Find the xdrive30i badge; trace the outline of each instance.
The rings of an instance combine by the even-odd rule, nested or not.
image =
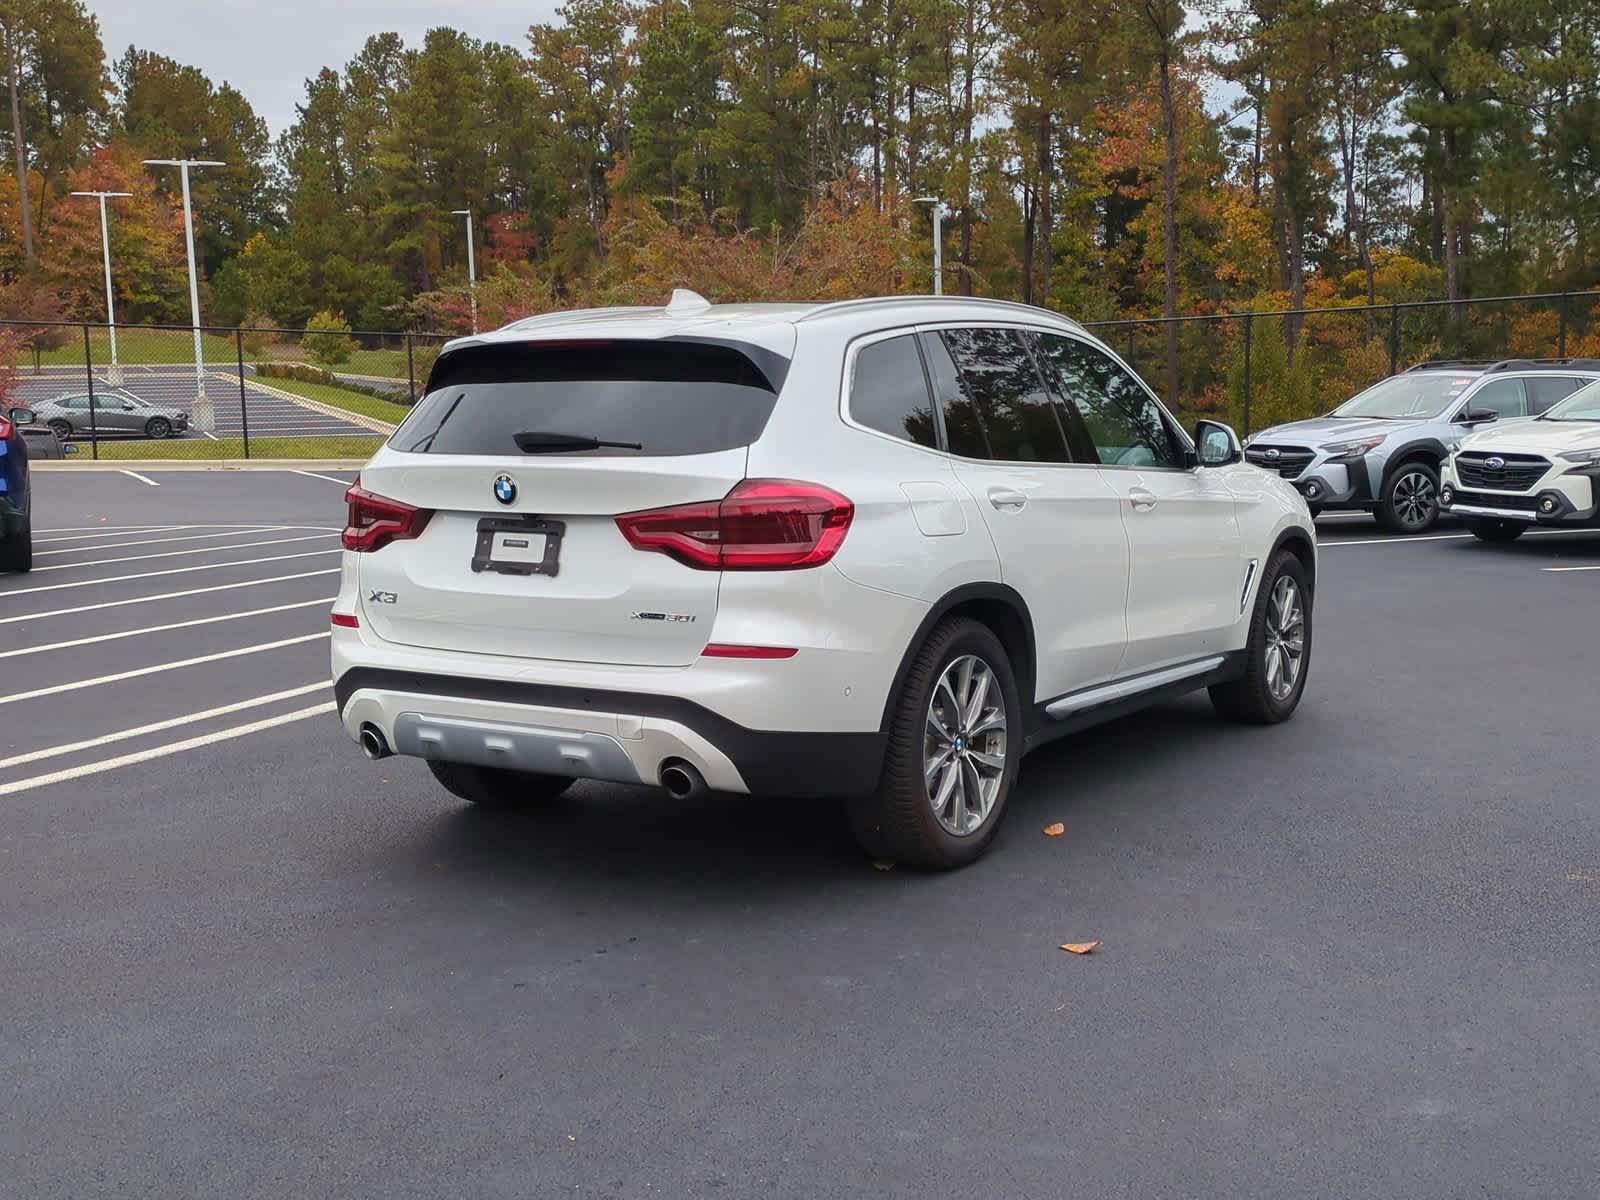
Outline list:
[[[671,623],[693,623],[696,619],[695,614],[689,614],[654,612],[637,611],[632,614],[631,619],[642,621],[651,621]]]

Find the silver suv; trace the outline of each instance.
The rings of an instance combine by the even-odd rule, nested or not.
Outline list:
[[[1330,509],[1371,511],[1385,528],[1402,533],[1420,533],[1433,525],[1439,514],[1439,471],[1442,463],[1463,437],[1495,421],[1518,420],[1539,415],[1583,385],[1600,378],[1600,359],[1551,361],[1507,360],[1490,363],[1460,361],[1424,362],[1368,388],[1321,417],[1275,426],[1253,436],[1245,444],[1246,460],[1290,480],[1304,496],[1313,515]]]

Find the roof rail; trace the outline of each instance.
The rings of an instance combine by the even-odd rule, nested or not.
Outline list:
[[[1428,360],[1416,363],[1406,368],[1407,372],[1426,370],[1456,368],[1464,368],[1488,370],[1496,366],[1498,360],[1445,359],[1443,360]]]
[[[798,318],[796,324],[837,313],[881,306],[910,304],[945,307],[965,303],[1026,313],[1036,317],[1042,315],[1055,318],[1082,330],[1081,323],[1056,311],[1029,304],[983,297],[912,295],[895,295],[891,296],[869,297],[823,303]]]
[[[1503,360],[1488,368],[1488,373],[1493,373],[1517,370],[1553,370],[1563,368],[1578,368],[1590,370],[1600,370],[1600,360],[1592,358],[1566,357],[1562,358],[1520,358]]]

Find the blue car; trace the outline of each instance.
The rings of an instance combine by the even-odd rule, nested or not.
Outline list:
[[[32,545],[28,453],[22,426],[34,422],[34,413],[28,409],[12,408],[8,416],[0,416],[0,572],[27,572],[32,566]]]

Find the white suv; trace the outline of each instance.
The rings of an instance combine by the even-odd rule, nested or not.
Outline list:
[[[667,307],[549,314],[447,345],[415,410],[352,487],[331,656],[340,721],[370,756],[420,755],[448,790],[478,804],[524,806],[554,797],[578,778],[662,785],[677,798],[703,790],[846,800],[857,837],[874,856],[932,867],[961,866],[982,854],[1003,816],[1023,753],[1054,737],[1174,694],[1206,687],[1225,716],[1267,724],[1290,716],[1306,683],[1317,550],[1307,507],[1288,482],[1246,465],[1228,428],[1202,421],[1196,447],[1127,366],[1075,323],[1034,307],[989,301],[899,297],[814,305],[715,305],[678,292]]]

